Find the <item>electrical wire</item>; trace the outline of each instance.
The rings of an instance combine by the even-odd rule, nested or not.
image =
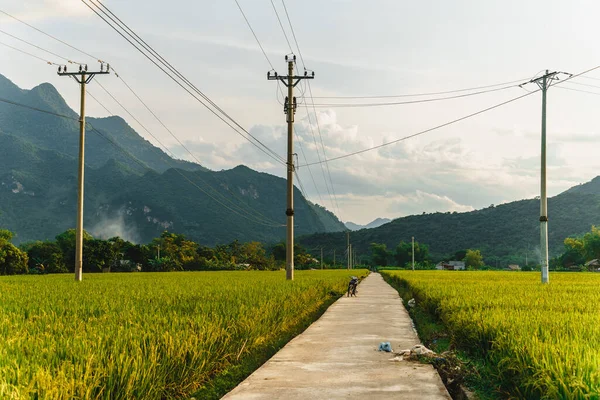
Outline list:
[[[86,93],[110,115],[114,115],[106,106],[95,97],[93,95],[89,90],[90,89],[86,88]]]
[[[222,199],[220,200],[202,188],[196,185],[201,191],[211,198],[232,211],[232,209],[224,204],[221,200],[222,200],[237,208],[241,212],[245,212],[249,214],[253,211],[261,216],[259,217],[252,215],[256,220],[255,222],[264,224],[268,219],[258,211],[251,209],[249,213],[248,210],[244,210],[238,205],[234,203],[229,199],[220,193],[199,176],[195,176],[213,192],[214,194]],[[171,151],[150,131],[110,92],[100,83],[96,82],[119,106],[144,129],[151,137],[155,139],[164,150],[167,155],[174,159],[176,158],[173,152]],[[269,221],[267,225],[273,225],[278,224],[274,221]],[[178,170],[168,161],[166,161],[172,168]],[[249,207],[251,206],[247,205],[245,206]],[[248,219],[252,221],[249,217]]]
[[[56,63],[52,62],[40,57],[28,52],[12,46],[7,44],[3,42],[0,42],[0,45],[2,45],[32,57],[44,62],[50,65],[61,66],[61,64]]]
[[[179,144],[182,148],[186,150],[191,157],[200,165],[202,164],[198,158],[186,147],[164,123],[148,105],[143,100],[123,78],[122,75],[116,73],[115,70],[115,74],[129,90],[140,102],[146,109],[163,127]],[[252,212],[256,213],[266,220],[270,219],[265,216],[257,210],[253,208],[242,200],[237,197],[233,191],[227,189],[232,196],[238,200],[244,205]],[[221,196],[228,201],[228,200],[217,191],[205,182],[217,195]]]
[[[559,86],[558,89],[568,90],[577,92],[591,94],[596,95],[600,95],[600,93],[591,91],[578,89],[567,87]]]
[[[398,102],[372,103],[346,103],[314,104],[315,107],[332,107],[336,108],[355,107],[371,107],[386,106],[401,105],[433,102],[468,97],[488,93],[496,92],[519,87],[519,85],[512,85],[503,87],[464,94],[450,96],[437,98],[414,100]]]
[[[63,57],[51,51],[45,49],[32,43],[20,38],[2,30],[0,30],[0,34],[1,33],[19,41],[20,41],[45,52],[73,64],[84,65],[84,64],[70,60],[70,59]]]
[[[0,9],[0,12],[21,23],[43,34],[48,37],[52,38],[52,39],[61,43],[75,50],[84,55],[96,60],[101,63],[104,61],[90,54],[71,45],[59,39],[54,36],[49,34],[14,16]]]
[[[190,183],[224,207],[246,219],[250,220],[252,222],[271,227],[283,227],[283,224],[276,224],[278,225],[264,223],[250,219],[247,215],[241,213],[229,207],[213,197],[184,174],[179,169],[172,166],[170,167],[177,172]],[[79,121],[79,118],[71,117],[67,115],[45,110],[9,100],[4,98],[0,98],[0,102],[2,102],[21,107],[40,112],[71,120],[75,121]],[[90,126],[91,130],[95,132],[108,141],[135,161],[145,169],[151,169],[146,165],[130,153],[113,141],[104,135],[87,121],[85,126]],[[171,164],[168,160],[167,163]]]
[[[448,94],[464,92],[485,89],[494,87],[511,85],[515,84],[520,83],[526,80],[526,78],[522,79],[506,82],[490,85],[480,86],[468,88],[454,90],[434,92],[416,93],[411,94],[389,95],[381,95],[359,96],[315,96],[312,98],[319,99],[367,99],[390,98],[418,97],[419,97]]]
[[[132,118],[151,136],[164,148],[168,151],[168,148],[161,143],[138,119],[134,116],[99,82],[97,82],[100,87],[118,104],[129,114],[131,118]],[[179,141],[173,134],[151,109],[147,105],[133,90],[123,79],[122,77],[115,73],[128,88],[152,114],[171,134]],[[224,200],[228,201],[235,206],[240,207],[232,203],[229,199],[228,199],[205,182],[203,181],[206,185],[214,191],[217,195],[222,197]],[[89,92],[89,88],[85,91],[97,102],[111,115],[113,115],[108,109]],[[256,210],[250,209],[250,211],[258,214],[267,221],[269,219]],[[35,58],[46,61],[34,55],[24,52],[27,54]],[[245,205],[250,208],[250,206],[241,201],[241,203]],[[237,197],[231,191],[229,192],[235,197]],[[64,57],[57,55],[56,56],[64,59]],[[269,223],[279,224],[273,221]],[[170,157],[175,158],[173,153]],[[185,147],[180,141],[179,143],[185,148]],[[144,168],[149,169],[146,164]],[[34,45],[33,46],[43,49],[38,46]],[[121,149],[121,151],[126,151],[125,149]],[[134,159],[135,162],[140,160]],[[195,158],[191,152],[189,153]],[[199,164],[201,163],[196,159]],[[14,48],[18,51],[19,49]],[[56,116],[61,116],[60,114]],[[171,167],[173,165],[169,164]],[[109,140],[108,138],[105,139]]]
[[[287,35],[287,33],[286,33],[278,12],[273,1],[274,0],[270,0],[271,4],[276,16],[284,36],[290,50],[290,53],[293,53],[293,50]]]
[[[419,132],[375,146],[350,153],[323,161],[324,162],[329,162],[353,156],[384,147],[419,136],[424,134],[459,122],[478,115],[518,100],[531,95],[540,91],[540,88],[522,95],[475,112],[453,120]],[[317,163],[312,163],[309,165],[313,165]]]
[[[126,40],[137,50],[195,99],[217,117],[241,136],[277,162],[285,165],[285,160],[249,132],[211,100],[159,54],[111,11],[98,0],[99,6],[92,0],[88,0],[96,9],[94,8],[84,0],[81,1],[122,37]],[[216,111],[193,94],[191,90],[195,92],[214,108]],[[144,50],[140,49],[133,41],[137,42]],[[178,79],[165,70],[165,68],[175,75]],[[113,22],[111,23],[100,13],[104,15]],[[179,81],[182,80],[188,87]],[[250,140],[246,135],[255,140]],[[239,130],[232,125],[238,126]],[[157,63],[161,63],[164,67],[161,66]],[[230,122],[226,121],[226,117]]]
[[[566,82],[573,85],[576,85],[583,86],[587,87],[600,89],[600,86],[596,85],[586,84],[578,82]]]
[[[272,72],[274,69],[273,64],[264,50],[262,45],[244,12],[238,1],[239,0],[234,0],[244,19],[248,27],[252,33],[267,62],[271,67]],[[283,107],[284,94],[279,81],[277,81],[276,98]],[[308,162],[305,154],[304,147],[299,139],[299,136],[294,126],[294,134],[302,155],[304,159],[305,164]],[[322,197],[315,180],[311,168],[307,167],[312,181],[318,196],[321,203],[323,203]],[[280,103],[278,96],[281,92],[282,100]],[[308,199],[305,190],[303,195]],[[275,11],[277,13],[276,8]]]
[[[306,67],[302,53],[292,24],[289,15],[285,2],[285,0],[281,0],[295,43],[299,53],[300,59],[302,63],[304,69],[306,72]],[[324,160],[328,158],[325,152],[325,148],[323,140],[317,113],[314,104],[312,89],[309,80],[307,84],[309,91],[311,102],[313,105],[313,110],[315,114],[315,118],[322,148]],[[335,206],[338,212],[338,215],[341,215],[339,205],[331,176],[329,165],[326,161],[325,163],[329,179],[329,183],[331,184],[331,191],[329,193],[329,187],[327,187],[327,180],[325,180],[327,189],[331,199],[331,193],[333,191],[333,197],[335,202]],[[310,123],[310,114],[308,111],[308,106],[305,104],[309,118],[309,125]],[[322,161],[318,155],[319,162],[322,168]],[[317,149],[317,154],[319,154],[318,151],[318,146]],[[311,127],[312,130],[312,124]]]
[[[0,98],[0,102],[5,103],[24,108],[35,111],[74,121],[79,122],[79,117],[73,117],[63,114],[30,106],[3,98]],[[137,163],[141,166],[146,170],[153,170],[144,163],[104,134],[93,126],[92,124],[86,121],[86,127],[88,127],[94,132],[106,140],[114,146],[119,150],[133,159],[133,161]]]
[[[274,70],[274,67],[266,53],[255,32],[246,16],[239,3],[238,0],[234,0],[241,13],[245,20],[252,33],[262,52],[265,58],[269,64],[271,68],[271,70]]]

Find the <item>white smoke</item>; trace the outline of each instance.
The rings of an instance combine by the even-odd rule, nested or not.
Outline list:
[[[135,226],[126,224],[123,213],[120,213],[116,216],[108,218],[104,218],[90,229],[90,233],[96,238],[105,240],[116,236],[136,244],[140,242],[140,237]]]

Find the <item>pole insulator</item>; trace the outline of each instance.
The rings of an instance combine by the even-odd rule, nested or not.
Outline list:
[[[294,210],[292,209],[287,208],[285,214],[286,212],[286,216],[293,216],[294,214]]]

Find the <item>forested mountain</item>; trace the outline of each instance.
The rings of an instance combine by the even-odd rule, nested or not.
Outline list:
[[[265,173],[260,173],[243,166],[220,172],[211,171],[197,164],[173,159],[140,136],[120,117],[86,118],[103,135],[117,143],[118,147],[89,129],[86,136],[86,174],[84,227],[93,234],[102,236],[119,235],[136,242],[147,242],[166,229],[182,233],[202,244],[228,243],[233,240],[274,242],[285,238],[285,227],[272,225],[285,224],[285,180]],[[77,186],[78,122],[0,102],[0,226],[16,233],[15,242],[49,239],[75,225]],[[30,90],[22,90],[0,74],[0,98],[77,118],[77,114],[69,108],[52,85],[42,84]],[[297,189],[295,193],[296,230],[298,234],[345,230],[344,226],[330,211],[306,201]]]
[[[435,213],[403,217],[377,228],[357,231],[350,234],[352,244],[358,255],[368,255],[370,243],[382,243],[387,245],[388,250],[394,250],[400,241],[409,242],[412,236],[420,243],[427,244],[434,260],[449,259],[455,252],[466,249],[480,249],[487,263],[495,265],[496,261],[503,263],[515,263],[523,265],[527,253],[529,262],[539,262],[539,199],[522,200],[465,213]],[[549,250],[551,256],[556,256],[564,252],[563,242],[566,237],[584,234],[590,230],[591,225],[600,225],[600,194],[600,176],[590,182],[577,186],[548,200],[549,225]],[[346,233],[323,233],[299,238],[299,242],[309,248],[324,246],[326,255],[331,257],[335,248],[338,255],[344,253],[346,246]]]

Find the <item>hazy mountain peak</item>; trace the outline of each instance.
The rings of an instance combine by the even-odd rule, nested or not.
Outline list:
[[[391,222],[391,219],[385,218],[377,218],[366,225],[362,225],[354,223],[349,221],[345,223],[345,226],[349,229],[353,231],[359,230],[362,229],[367,229],[376,228],[389,222]]]

